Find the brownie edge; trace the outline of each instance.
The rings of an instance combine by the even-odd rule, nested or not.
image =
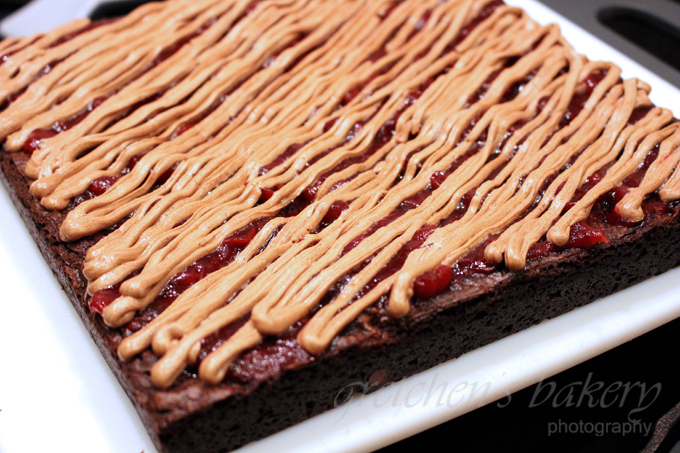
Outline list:
[[[160,452],[164,451],[148,413],[140,404],[139,393],[124,370],[126,364],[119,361],[115,353],[116,339],[97,317],[88,309],[84,299],[87,283],[79,266],[82,262],[82,256],[58,240],[58,226],[62,216],[58,213],[49,212],[43,208],[30,193],[27,181],[17,164],[17,160],[22,160],[24,153],[8,153],[4,149],[0,151],[0,176],[11,197],[12,201],[36,243],[41,253],[85,325],[110,368],[137,410],[152,440]]]
[[[521,271],[496,280],[491,277],[479,280],[479,291],[463,300],[454,291],[442,294],[425,303],[428,307],[386,329],[380,337],[367,345],[358,341],[333,346],[331,353],[307,367],[282,373],[279,378],[242,393],[229,392],[219,387],[209,387],[199,382],[190,382],[174,393],[161,393],[153,389],[145,367],[141,365],[149,356],[124,364],[117,359],[115,351],[120,335],[104,326],[99,318],[89,311],[85,302],[86,282],[81,273],[82,251],[58,241],[57,231],[62,215],[44,210],[28,192],[28,184],[15,160],[21,156],[0,152],[0,172],[15,204],[50,267],[57,277],[114,373],[133,403],[157,448],[162,452],[203,452],[228,451],[286,428],[334,407],[342,389],[357,382],[369,383],[376,370],[380,372],[382,382],[399,380],[605,296],[677,266],[680,262],[680,227],[677,207],[672,207],[670,215],[652,217],[632,233],[589,250],[576,250],[555,259],[543,260]],[[161,397],[166,405],[175,397],[178,402],[176,410],[160,410],[157,403]],[[188,404],[180,398],[192,399],[196,404]]]
[[[676,211],[669,221],[642,228],[614,244],[591,253],[579,253],[560,263],[553,263],[539,272],[535,268],[519,274],[502,287],[495,287],[484,294],[440,312],[430,320],[400,329],[398,344],[382,345],[369,348],[357,347],[345,350],[325,363],[284,374],[277,382],[263,386],[245,399],[231,399],[218,403],[210,410],[195,414],[159,435],[168,452],[197,452],[224,451],[263,436],[262,431],[275,432],[332,408],[343,389],[355,383],[369,383],[373,373],[379,370],[386,381],[392,382],[425,370],[443,362],[596,300],[670,269],[680,264],[679,226]],[[444,294],[432,302],[440,304],[448,297]]]

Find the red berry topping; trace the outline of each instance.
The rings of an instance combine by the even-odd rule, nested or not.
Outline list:
[[[451,266],[441,265],[436,268],[421,275],[414,282],[414,293],[417,297],[424,298],[432,297],[446,290],[451,282],[452,278],[452,270]]]
[[[37,150],[40,146],[41,141],[46,138],[50,138],[58,134],[56,132],[50,129],[38,129],[31,132],[23,146],[23,150],[31,153]]]
[[[97,196],[101,195],[107,191],[120,177],[114,176],[104,176],[94,180],[90,185],[88,189],[90,192]]]
[[[571,227],[570,237],[565,247],[570,248],[591,248],[601,242],[607,243],[607,240],[605,236],[604,231],[598,228],[593,228],[584,221],[582,221],[575,224]]]
[[[344,211],[349,208],[349,205],[346,201],[338,200],[332,203],[323,219],[324,222],[329,223],[333,222],[333,221],[337,220]]]
[[[116,299],[120,296],[119,285],[115,285],[98,291],[93,295],[89,303],[90,309],[95,312],[100,314],[103,313],[104,308],[110,304]]]

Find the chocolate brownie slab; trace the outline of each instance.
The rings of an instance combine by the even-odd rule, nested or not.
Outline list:
[[[331,408],[340,389],[353,382],[402,378],[677,266],[678,126],[669,111],[651,105],[645,83],[620,79],[616,65],[588,61],[568,47],[555,26],[538,27],[523,11],[494,2],[346,2],[341,15],[333,2],[253,3],[218,1],[197,5],[175,1],[147,6],[111,23],[72,23],[50,34],[2,43],[5,89],[0,131],[6,140],[2,158],[3,176],[26,223],[160,449],[167,451],[212,451],[235,448]]]

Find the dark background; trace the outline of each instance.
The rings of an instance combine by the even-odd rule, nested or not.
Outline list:
[[[640,452],[650,440],[638,424],[635,433],[622,434],[572,433],[577,423],[582,422],[579,432],[588,427],[604,429],[606,423],[620,423],[635,419],[645,426],[653,424],[680,401],[680,358],[677,354],[677,347],[680,343],[680,318],[573,368],[503,399],[383,449],[381,453],[431,450],[493,452],[517,449],[526,451],[575,452]],[[675,12],[680,10],[680,0],[647,0],[638,4],[654,7],[658,11],[668,11],[668,20],[626,7],[611,6],[616,0],[591,0],[587,3],[564,0],[543,0],[547,4],[655,72],[680,87],[680,29],[676,25],[680,18]],[[103,5],[92,15],[95,19],[125,14],[145,1],[128,2],[125,6]],[[657,451],[661,453],[680,453],[680,425],[672,429]],[[0,0],[0,18],[9,14],[24,2],[17,0]],[[585,397],[578,403],[586,381],[594,389],[611,387],[610,397],[603,397],[603,390],[592,392],[593,398]],[[619,404],[626,383],[631,389],[622,408]],[[641,384],[649,392],[643,403],[639,402]],[[603,407],[615,396],[620,399],[610,407]],[[573,392],[572,404],[567,408],[570,388]],[[654,401],[645,409],[631,415],[632,410],[643,408]],[[562,431],[550,434],[549,429]],[[680,111],[679,105],[673,111]]]
[[[443,446],[452,451],[496,452],[516,448],[520,451],[579,452],[624,452],[637,453],[645,447],[649,437],[639,433],[623,435],[610,433],[606,435],[565,433],[548,435],[549,424],[580,422],[627,422],[629,413],[638,407],[643,408],[653,401],[649,407],[630,417],[652,425],[676,404],[680,401],[680,362],[676,347],[680,340],[680,320],[675,320],[649,333],[544,381],[540,389],[538,384],[511,395],[510,401],[503,399],[381,450],[381,453],[404,451],[441,451]],[[623,395],[623,388],[602,399],[603,391],[593,392],[594,398],[584,397],[579,408],[578,400],[589,375],[591,385],[602,382],[604,388],[618,389],[617,383],[630,384],[631,388],[623,408],[618,408],[618,403],[609,408],[602,408],[601,403],[609,404],[614,394]],[[680,451],[680,429],[675,427],[657,451],[665,453]],[[633,387],[636,383],[645,384],[649,393],[643,404],[639,404],[639,386]],[[565,407],[570,384],[573,389],[573,407]],[[649,390],[656,384],[660,390],[655,400],[656,390]],[[548,398],[551,388],[550,381],[555,383],[553,394]],[[597,407],[587,407],[591,400]]]

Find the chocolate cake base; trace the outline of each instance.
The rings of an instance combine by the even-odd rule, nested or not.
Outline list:
[[[620,232],[620,237],[587,250],[575,249],[535,260],[517,274],[505,271],[470,277],[458,289],[415,304],[407,317],[372,330],[370,334],[350,326],[320,359],[304,367],[284,372],[272,379],[243,385],[228,383],[218,386],[209,386],[187,375],[169,390],[158,390],[150,382],[149,371],[156,358],[148,351],[128,363],[121,362],[115,353],[121,334],[103,325],[100,317],[89,311],[85,298],[86,281],[81,272],[85,252],[98,238],[89,238],[69,245],[59,242],[57,232],[64,214],[46,211],[31,196],[22,170],[28,154],[1,152],[0,157],[1,174],[16,206],[50,267],[56,275],[105,358],[133,403],[160,452],[205,452],[228,451],[281,430],[334,407],[344,388],[357,382],[369,383],[371,392],[382,384],[404,378],[627,287],[677,266],[680,262],[680,232],[679,207],[672,206],[669,214],[652,216],[636,229]]]

